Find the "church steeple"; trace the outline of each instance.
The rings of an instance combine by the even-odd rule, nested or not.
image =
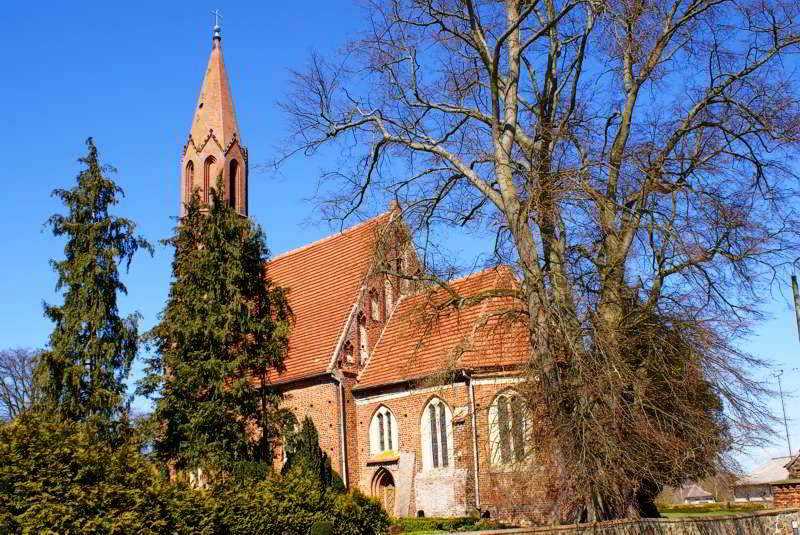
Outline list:
[[[195,189],[199,190],[202,200],[208,201],[210,188],[216,187],[217,177],[222,174],[225,192],[224,199],[243,215],[247,216],[248,174],[247,150],[241,144],[231,91],[223,60],[219,16],[217,11],[213,32],[211,53],[192,121],[191,130],[183,152],[181,170],[181,212]]]

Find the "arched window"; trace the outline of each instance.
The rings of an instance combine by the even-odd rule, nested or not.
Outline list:
[[[369,434],[370,454],[375,455],[387,452],[395,452],[399,450],[399,432],[396,420],[392,412],[386,407],[382,405],[375,412],[370,423]]]
[[[387,277],[384,281],[385,304],[385,308],[387,316],[390,315],[393,307],[393,290],[391,281]]]
[[[498,465],[504,465],[524,460],[527,450],[526,445],[527,419],[523,399],[514,391],[508,390],[498,394],[490,406],[489,411],[490,433],[492,463]]]
[[[358,317],[358,327],[359,349],[359,353],[360,363],[363,364],[366,360],[368,356],[368,334],[366,322],[366,318],[362,312]]]
[[[238,170],[239,166],[237,160],[231,160],[229,167],[229,173],[228,196],[230,206],[235,209],[237,208],[237,200]]]
[[[370,313],[372,321],[381,321],[381,306],[377,291],[373,289],[369,291],[370,309]]]
[[[216,161],[212,155],[206,158],[204,165],[203,186],[202,198],[204,203],[209,203],[209,195],[211,184],[210,182],[211,180],[212,167]]]
[[[190,201],[193,193],[194,187],[194,166],[193,161],[187,161],[185,172],[185,198],[184,202],[188,204]]]
[[[420,426],[422,441],[422,457],[424,469],[446,468],[450,466],[453,453],[452,426],[452,414],[448,404],[435,396],[427,404],[421,416]]]
[[[344,361],[349,364],[354,363],[353,347],[349,340],[344,345],[342,350],[343,356]]]

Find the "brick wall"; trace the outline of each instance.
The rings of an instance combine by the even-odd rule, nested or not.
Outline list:
[[[548,490],[547,472],[537,461],[534,451],[527,456],[524,463],[520,463],[509,466],[498,466],[492,462],[489,409],[496,396],[501,392],[515,389],[515,382],[510,378],[499,377],[495,379],[478,380],[474,386],[475,406],[478,439],[479,459],[479,479],[481,509],[489,512],[492,518],[500,518],[516,523],[548,523],[553,513],[553,499]],[[535,448],[535,444],[529,444],[528,447]]]
[[[300,423],[307,415],[311,418],[319,432],[320,446],[330,457],[333,468],[339,473],[341,468],[339,419],[340,409],[339,402],[338,385],[330,376],[318,379],[293,384],[290,388],[284,387],[284,399],[283,406],[292,411]]]
[[[396,502],[394,514],[398,516],[412,516],[421,510],[428,516],[458,516],[475,512],[475,477],[469,388],[465,382],[457,382],[449,385],[411,390],[396,389],[362,395],[356,405],[357,428],[359,437],[357,453],[350,453],[350,458],[358,457],[359,475],[354,480],[363,491],[370,495],[376,474],[380,470],[388,470],[393,476],[399,492],[400,486],[411,486],[409,503]],[[540,522],[548,518],[551,503],[546,492],[545,475],[534,461],[523,466],[505,467],[492,466],[490,456],[488,408],[498,393],[514,386],[512,380],[500,378],[475,384],[476,422],[478,453],[478,475],[481,511],[488,510],[492,517],[515,521],[522,519]],[[435,395],[447,403],[453,415],[452,430],[453,455],[448,469],[423,470],[420,424],[426,404]],[[411,454],[413,469],[404,473],[401,459],[380,460],[369,452],[369,425],[375,411],[384,405],[394,414],[399,430],[399,451]]]
[[[795,508],[800,507],[800,481],[797,480],[791,483],[772,484],[773,501],[774,508]]]
[[[428,501],[428,510],[436,510],[441,515],[464,515],[468,510],[467,491],[468,478],[471,473],[471,439],[469,421],[453,419],[453,457],[450,468],[433,470],[419,481],[425,485],[417,489],[416,479],[423,470],[420,431],[420,423],[423,410],[432,397],[437,396],[448,404],[453,414],[469,406],[468,392],[463,382],[436,388],[425,388],[410,392],[399,390],[383,392],[387,394],[398,394],[399,397],[375,401],[361,400],[356,407],[359,441],[358,451],[360,474],[358,479],[361,490],[370,494],[373,479],[377,471],[382,468],[389,471],[395,479],[396,486],[411,486],[410,499],[404,510],[394,510],[398,516],[414,516],[418,510],[425,510],[426,503],[417,503],[417,492],[435,502]],[[411,454],[409,458],[413,464],[407,475],[402,474],[400,459],[387,462],[378,462],[369,452],[369,426],[373,415],[380,406],[385,406],[393,413],[398,427],[399,443],[396,450]]]

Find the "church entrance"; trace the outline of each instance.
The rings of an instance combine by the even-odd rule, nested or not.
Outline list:
[[[388,470],[381,468],[376,473],[373,479],[372,492],[373,496],[379,500],[388,514],[394,516],[395,498],[395,484],[393,476]]]

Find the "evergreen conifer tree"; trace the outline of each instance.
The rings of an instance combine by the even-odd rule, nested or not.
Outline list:
[[[37,374],[46,403],[50,403],[61,415],[76,421],[91,419],[108,422],[120,413],[126,402],[126,379],[138,347],[137,314],[121,318],[117,305],[117,293],[127,291],[119,276],[119,265],[124,264],[127,270],[136,251],[141,248],[152,251],[151,245],[135,233],[136,225],[131,220],[114,216],[108,211],[124,193],[108,176],[116,171],[111,166],[101,165],[95,143],[90,137],[87,141],[88,154],[78,161],[86,166],[77,177],[77,185],[71,189],[56,189],[53,193],[67,208],[67,214],[54,214],[47,222],[55,236],[67,236],[64,260],[50,261],[58,275],[57,290],[63,291],[63,304],[59,306],[45,304],[45,313],[55,324],[47,350],[42,354]]]
[[[312,420],[307,415],[303,420],[300,430],[289,434],[286,446],[287,459],[282,469],[284,475],[294,470],[302,471],[318,480],[325,487],[331,487],[337,490],[344,490],[344,484],[340,477],[333,471],[329,457],[322,449],[319,444],[319,437],[318,432]]]
[[[172,462],[176,468],[234,469],[239,463],[268,461],[269,442],[278,426],[279,398],[268,386],[268,371],[281,369],[288,344],[290,313],[283,290],[273,285],[264,273],[268,253],[262,229],[239,215],[223,201],[221,179],[216,189],[211,191],[209,207],[202,206],[197,192],[192,197],[174,235],[165,242],[174,247],[173,277],[168,300],[159,323],[148,335],[156,353],[149,359],[147,373],[139,386],[139,392],[156,397],[154,417],[163,427],[154,449],[161,460]]]

